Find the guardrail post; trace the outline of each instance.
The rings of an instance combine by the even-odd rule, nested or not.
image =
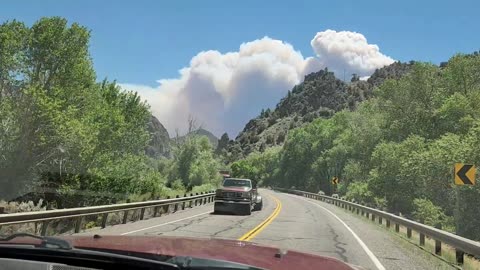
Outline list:
[[[128,215],[128,210],[125,210],[124,213],[123,217],[122,224],[126,224],[127,223]]]
[[[196,207],[198,203],[198,199],[195,199],[195,205]],[[198,196],[200,194],[196,193],[195,192],[195,196]]]
[[[164,213],[166,214],[170,213],[169,212],[170,205],[168,204],[167,203],[164,207]],[[167,199],[170,199],[170,196],[167,196]]]
[[[420,246],[424,246],[425,244],[425,235],[423,233],[419,233],[419,244]]]
[[[389,229],[391,225],[390,220],[388,219],[386,219],[386,227]]]
[[[400,230],[399,225],[398,223],[395,223],[395,230],[398,234]]]
[[[374,221],[375,221],[375,216],[372,212],[371,216],[371,220]]]
[[[437,240],[436,238],[435,240],[435,254],[441,256],[441,241]],[[441,223],[439,223],[434,227],[441,230],[442,228],[442,227]]]
[[[49,223],[49,222],[50,221],[46,220],[42,222],[41,236],[46,236]]]
[[[79,233],[80,231],[83,219],[83,216],[81,216],[76,219],[75,228],[75,233]]]
[[[409,227],[407,227],[407,237],[410,238],[412,237],[412,229]]]
[[[358,215],[360,211],[359,208],[356,208],[356,214]]]
[[[424,246],[425,244],[425,235],[423,233],[419,232],[419,244],[420,246]],[[424,224],[424,219],[421,219],[419,222],[423,224]]]
[[[178,203],[175,203],[174,206],[174,212],[173,210],[174,213],[178,211]],[[176,197],[178,200],[179,196],[180,195],[176,195],[175,199]]]
[[[456,260],[457,264],[462,265],[463,265],[464,261],[464,252],[458,249],[456,249]]]
[[[140,216],[140,220],[143,220],[144,218],[145,211],[146,209],[145,208],[141,208]]]
[[[186,209],[185,208],[185,206],[186,202],[184,201],[183,200],[182,206],[182,210]],[[184,198],[188,196],[187,195],[185,192],[184,197]]]
[[[368,220],[369,217],[369,212],[365,212],[365,215]]]
[[[204,204],[203,203],[203,198],[200,198],[200,205]],[[200,195],[203,195],[203,192],[201,192]]]
[[[379,216],[378,219],[378,223],[382,225],[382,223],[383,221],[381,216]]]
[[[155,205],[154,210],[153,217],[156,217],[158,213],[158,208],[160,207],[156,206]],[[159,200],[161,198],[157,197],[156,200]]]
[[[201,200],[203,200],[203,204],[206,204],[207,202],[207,197],[205,197]],[[208,192],[203,192],[204,195],[208,194],[206,193]]]
[[[102,216],[102,219],[101,228],[105,228],[106,226],[106,225],[108,218],[108,213],[104,213]]]
[[[193,202],[191,199],[189,202],[189,207],[192,208],[193,206]],[[190,193],[190,197],[194,196],[193,195],[193,193]]]

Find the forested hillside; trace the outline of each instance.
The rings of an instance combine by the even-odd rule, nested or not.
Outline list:
[[[69,24],[65,19],[54,17],[41,19],[30,26],[18,21],[3,22],[0,27],[0,199],[13,199],[30,191],[40,191],[44,188],[53,189],[52,196],[45,199],[60,207],[68,207],[110,202],[117,194],[147,198],[165,196],[171,191],[182,191],[202,185],[206,190],[214,187],[220,179],[216,171],[218,162],[213,157],[213,149],[208,140],[194,136],[172,148],[165,139],[168,135],[161,124],[152,116],[149,107],[136,93],[124,91],[114,82],[106,80],[97,80],[88,49],[90,34],[89,30],[77,23]],[[76,196],[79,190],[87,190],[96,195],[87,198]],[[165,161],[161,156],[172,156],[171,160]]]
[[[289,131],[283,146],[269,149],[262,153],[255,152],[231,165],[235,175],[258,178],[266,185],[286,187],[316,192],[321,190],[329,194],[337,192],[349,199],[409,217],[433,226],[440,224],[446,229],[476,240],[480,240],[480,187],[476,186],[454,186],[453,181],[453,165],[457,162],[480,164],[480,55],[476,53],[471,55],[456,55],[441,67],[426,63],[411,63],[404,76],[394,76],[383,82],[375,74],[368,80],[379,87],[358,94],[358,101],[366,100],[355,105],[354,110],[344,109],[335,113],[329,118],[316,117],[311,123]],[[335,191],[330,180],[334,175],[340,178],[339,188]],[[354,87],[338,85],[343,93],[345,88]]]
[[[396,62],[390,65],[377,70],[365,81],[361,81],[357,75],[352,75],[351,82],[347,83],[336,78],[334,74],[326,69],[307,75],[302,83],[296,86],[279,102],[274,110],[262,110],[259,116],[249,121],[233,142],[229,143],[226,157],[230,161],[234,161],[247,155],[252,152],[257,151],[263,152],[266,148],[277,145],[283,145],[287,134],[290,130],[311,122],[318,117],[329,118],[336,112],[346,109],[354,110],[360,102],[372,97],[373,89],[388,79],[398,79],[410,70],[414,62],[406,63]]]

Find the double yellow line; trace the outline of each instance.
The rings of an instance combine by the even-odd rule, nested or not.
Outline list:
[[[238,240],[245,241],[249,241],[252,239],[264,229],[277,217],[281,210],[282,206],[281,202],[275,197],[271,195],[269,195],[276,203],[276,207],[274,211],[261,223],[253,229],[248,232],[238,239]]]

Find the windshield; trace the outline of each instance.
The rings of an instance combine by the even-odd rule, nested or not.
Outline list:
[[[181,253],[186,265],[190,257],[230,261],[266,269],[349,269],[353,264],[368,269],[480,269],[480,186],[478,182],[480,155],[480,1],[301,1],[165,1],[19,0],[0,3],[0,242],[16,233],[77,239],[76,245],[122,249],[128,254],[163,252],[166,257]]]
[[[251,181],[247,180],[237,179],[227,179],[223,182],[223,186],[226,187],[247,187],[251,188]]]

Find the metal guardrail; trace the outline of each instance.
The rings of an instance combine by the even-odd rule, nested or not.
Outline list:
[[[122,224],[127,224],[129,211],[140,210],[139,220],[143,220],[146,208],[153,208],[153,217],[157,217],[163,207],[163,213],[169,213],[171,207],[173,204],[173,212],[186,208],[213,202],[215,194],[214,192],[202,193],[200,194],[196,193],[195,195],[191,193],[188,197],[186,193],[183,198],[178,195],[174,198],[169,198],[165,199],[140,202],[96,206],[53,210],[30,212],[25,212],[0,215],[0,227],[6,225],[12,225],[30,223],[41,223],[41,235],[46,235],[49,223],[54,220],[70,219],[75,218],[75,233],[80,232],[83,222],[85,216],[102,215],[101,227],[104,228],[107,226],[108,214],[118,212],[123,212]]]
[[[475,241],[426,225],[386,212],[337,198],[303,191],[280,188],[273,188],[276,190],[330,203],[369,218],[373,221],[378,218],[378,224],[383,224],[384,219],[386,227],[389,228],[394,224],[397,234],[400,230],[400,226],[404,226],[407,230],[407,237],[412,239],[412,230],[419,234],[419,245],[423,247],[425,244],[425,235],[435,240],[435,254],[441,257],[442,247],[442,242],[452,247],[456,250],[456,260],[457,264],[463,264],[464,255],[471,255],[476,257],[480,257],[480,242]]]

